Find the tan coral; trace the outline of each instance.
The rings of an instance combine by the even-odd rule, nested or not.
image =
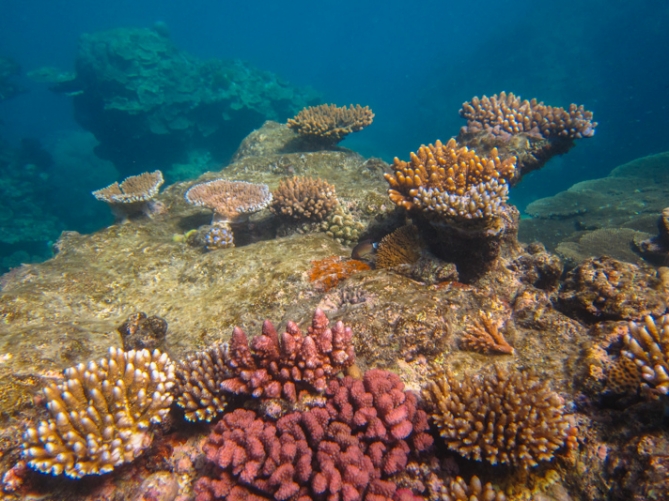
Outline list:
[[[111,347],[108,357],[86,364],[80,364],[64,371],[65,380],[59,384],[53,384],[44,390],[50,417],[35,428],[29,427],[24,434],[24,455],[30,466],[42,472],[79,478],[86,475],[108,473],[121,464],[134,460],[151,442],[150,424],[161,422],[169,411],[172,400],[171,390],[174,383],[174,366],[166,354],[146,350],[125,352]]]
[[[515,156],[501,161],[494,147],[488,158],[478,156],[474,151],[464,147],[460,147],[453,138],[445,144],[438,140],[434,145],[421,146],[416,154],[411,153],[409,163],[395,158],[393,163],[394,173],[384,175],[390,186],[388,193],[394,203],[407,209],[417,208],[425,212],[432,212],[447,218],[482,219],[497,216],[503,209],[508,196],[508,180],[512,178],[515,172]]]
[[[194,185],[185,194],[186,201],[194,205],[208,208],[214,212],[212,223],[237,223],[246,221],[249,215],[267,207],[272,202],[272,195],[267,185],[263,184],[256,184],[240,181],[230,181],[222,179],[218,179]]]
[[[399,228],[390,234],[385,236],[379,243],[376,255],[376,268],[391,268],[399,265],[416,263],[420,259],[422,247],[424,246],[419,236],[417,227],[413,225],[406,225]]]
[[[475,475],[471,477],[469,484],[460,476],[445,482],[433,475],[428,481],[428,489],[430,493],[430,499],[437,499],[441,501],[506,501],[506,496],[501,492],[495,490],[490,483],[483,484],[479,478]]]
[[[269,209],[277,215],[299,221],[322,221],[329,215],[338,204],[334,186],[320,178],[302,177],[293,177],[281,181],[278,187],[273,193],[273,199]]]
[[[624,338],[625,349],[623,355],[634,361],[640,369],[642,378],[654,389],[660,393],[665,395],[669,393],[669,315],[663,315],[656,320],[651,316],[644,317],[643,323],[629,322],[629,332]]]
[[[503,334],[499,331],[498,324],[490,315],[480,311],[481,322],[473,321],[467,332],[462,336],[461,341],[463,348],[485,354],[495,353],[506,354],[514,354],[514,349],[506,340]]]
[[[130,216],[142,213],[148,213],[153,210],[151,203],[152,199],[158,194],[160,187],[164,182],[163,176],[161,171],[157,170],[151,173],[146,172],[136,176],[131,176],[127,178],[120,184],[116,182],[105,188],[91,192],[96,199],[103,201],[109,204],[113,212],[118,219],[124,219]]]
[[[464,102],[459,114],[468,120],[468,129],[472,132],[485,129],[498,134],[506,133],[510,134],[529,133],[533,132],[546,138],[557,137],[575,139],[593,136],[598,123],[592,122],[593,114],[582,106],[571,104],[567,110],[563,108],[548,106],[534,99],[530,101],[521,99],[512,93],[501,92],[489,98],[485,95],[481,98],[475,97],[469,102]]]
[[[510,374],[499,367],[495,367],[495,372],[476,376],[468,375],[460,382],[447,370],[426,388],[424,394],[434,407],[432,417],[448,448],[467,458],[494,464],[507,464],[524,468],[536,466],[539,462],[550,460],[556,451],[566,445],[574,445],[575,437],[570,417],[566,414],[562,398],[550,389],[547,381],[540,381],[529,372],[514,372]]]
[[[220,386],[221,381],[231,376],[226,365],[228,358],[224,345],[220,343],[205,350],[192,355],[178,363],[176,369],[177,391],[178,396],[176,402],[184,411],[186,419],[190,421],[210,421],[225,409],[226,401],[223,391]]]
[[[320,143],[327,147],[335,145],[345,138],[350,133],[359,131],[372,123],[374,115],[370,108],[366,106],[354,105],[339,107],[333,104],[325,104],[319,106],[309,107],[302,110],[294,118],[287,121],[287,125],[301,136],[310,140],[315,143]]]

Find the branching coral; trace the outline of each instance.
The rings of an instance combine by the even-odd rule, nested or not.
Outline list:
[[[461,337],[461,343],[465,349],[486,354],[494,353],[509,354],[513,354],[515,349],[508,343],[499,328],[497,321],[490,316],[481,311],[480,314],[481,322],[473,321],[467,332]]]
[[[434,404],[433,419],[448,447],[467,458],[486,461],[492,464],[508,464],[525,468],[536,466],[541,461],[551,460],[555,451],[568,444],[573,444],[575,437],[570,418],[566,414],[562,398],[550,389],[546,381],[540,381],[529,372],[515,372],[511,374],[496,366],[494,374],[487,374],[477,377],[467,377],[460,382],[449,372],[441,374],[438,379],[427,387],[424,396]]]
[[[629,322],[629,332],[624,338],[625,349],[623,355],[634,361],[641,371],[641,375],[648,385],[660,393],[665,395],[669,393],[669,315],[663,315],[656,320],[650,316],[645,317],[643,323]]]
[[[295,499],[308,500],[322,498],[352,500],[356,499],[391,500],[397,486],[388,478],[405,468],[410,451],[421,452],[432,446],[432,438],[427,432],[428,426],[426,413],[417,409],[417,398],[405,390],[397,375],[380,370],[367,371],[362,381],[348,377],[331,380],[325,393],[327,399],[325,407],[295,412],[285,415],[274,424],[251,411],[239,409],[227,415],[217,425],[204,448],[207,458],[219,467],[218,479],[203,478],[196,483],[197,501],[204,501],[241,496],[251,491],[279,500]]]
[[[157,170],[151,173],[146,172],[140,175],[127,177],[121,184],[116,182],[105,188],[92,192],[96,199],[108,203],[117,219],[124,220],[131,216],[139,214],[144,214],[149,215],[157,209],[152,200],[158,193],[161,185],[165,182],[161,171]]]
[[[429,486],[430,492],[430,499],[437,499],[440,501],[506,501],[506,496],[501,492],[497,492],[490,483],[483,484],[478,477],[473,475],[468,485],[462,477],[457,477],[446,484],[442,481],[432,481]]]
[[[292,119],[288,120],[287,125],[294,130],[302,137],[315,144],[320,144],[326,147],[334,146],[346,137],[350,133],[359,131],[372,123],[374,115],[370,108],[366,106],[354,105],[340,107],[325,104],[319,106],[309,107],[302,110]]]
[[[415,208],[425,212],[437,214],[444,218],[475,219],[489,218],[498,215],[508,197],[508,182],[515,174],[515,158],[511,157],[503,161],[498,157],[496,148],[492,150],[488,158],[480,157],[473,151],[465,147],[459,147],[455,140],[451,139],[445,145],[438,141],[433,145],[421,146],[416,154],[412,153],[409,163],[395,158],[393,166],[395,173],[384,175],[390,185],[389,196],[394,203],[409,210]]]
[[[24,454],[30,466],[40,471],[57,475],[63,474],[76,478],[91,474],[104,474],[124,463],[131,461],[150,445],[152,437],[149,430],[151,424],[161,422],[168,412],[172,401],[171,391],[174,384],[174,366],[167,356],[156,350],[152,353],[147,350],[126,352],[112,348],[107,358],[100,359],[98,363],[80,364],[64,371],[65,381],[43,389],[50,417],[36,428],[28,428],[24,435]]]
[[[295,177],[282,180],[277,188],[273,193],[273,198],[270,208],[277,215],[299,221],[323,221],[338,204],[334,186],[319,178],[301,177]]]

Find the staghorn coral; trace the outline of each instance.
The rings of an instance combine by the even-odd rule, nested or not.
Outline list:
[[[387,235],[379,242],[376,254],[376,259],[375,263],[377,268],[391,268],[396,266],[415,263],[420,259],[422,249],[424,245],[419,236],[417,227],[413,225],[405,225]]]
[[[253,338],[250,345],[244,332],[238,326],[234,329],[227,354],[226,364],[232,376],[220,382],[220,388],[231,393],[267,398],[283,398],[291,402],[296,402],[299,388],[306,388],[320,392],[325,390],[328,379],[355,363],[355,355],[352,342],[352,331],[341,322],[337,322],[333,328],[328,327],[329,321],[321,309],[316,309],[306,337],[294,322],[289,321],[286,326],[286,330],[280,337],[271,323],[267,319],[263,324],[261,335]]]
[[[438,375],[438,379],[425,389],[424,395],[434,406],[432,417],[448,447],[464,457],[493,464],[501,463],[526,468],[535,466],[541,461],[550,460],[555,452],[566,444],[573,444],[575,437],[570,418],[565,413],[564,402],[557,393],[551,391],[546,381],[540,381],[529,372],[514,372],[510,374],[499,367],[495,367],[495,373],[484,374],[477,377],[467,377],[460,382],[448,371]]]
[[[503,334],[499,330],[498,322],[493,319],[491,315],[479,311],[481,322],[473,321],[467,332],[462,336],[461,341],[462,346],[467,350],[474,351],[485,354],[497,353],[500,354],[514,354],[514,349],[506,340]]]
[[[383,174],[390,186],[388,193],[391,200],[397,205],[409,210],[415,208],[425,212],[434,213],[444,218],[469,219],[482,219],[497,216],[508,198],[508,182],[515,174],[515,158],[511,157],[503,161],[498,157],[496,149],[492,150],[488,158],[479,157],[475,152],[465,147],[459,147],[454,139],[450,139],[445,145],[437,140],[435,145],[421,146],[416,154],[411,153],[409,162],[393,159],[394,174]]]
[[[338,204],[334,186],[319,178],[301,177],[293,177],[281,181],[278,187],[273,193],[273,199],[269,209],[274,213],[285,218],[301,221],[322,221],[329,215]]]
[[[666,311],[666,296],[659,288],[660,282],[654,271],[645,267],[623,262],[605,256],[600,258],[590,258],[568,273],[559,295],[560,306],[566,313],[588,321],[599,320],[636,320],[650,314],[659,316]]]
[[[514,177],[508,180],[511,184],[515,184],[523,174],[542,167],[553,156],[566,153],[574,144],[574,140],[593,136],[597,123],[592,121],[593,114],[582,106],[571,104],[567,110],[559,107],[547,106],[542,102],[522,100],[512,93],[502,92],[489,98],[485,95],[481,98],[475,97],[469,102],[464,102],[459,114],[467,120],[467,126],[462,128],[458,139],[482,153],[496,146],[505,152],[502,156],[513,155],[518,159],[518,169]]]
[[[150,424],[161,422],[169,411],[172,400],[171,390],[174,384],[174,366],[166,354],[146,350],[125,352],[119,349],[110,348],[108,357],[86,364],[80,364],[64,371],[65,381],[48,386],[44,390],[50,417],[35,427],[28,427],[24,434],[23,454],[30,466],[42,472],[79,478],[86,475],[108,473],[121,464],[132,461],[151,443]]]
[[[157,170],[151,173],[146,172],[136,176],[131,176],[127,178],[120,184],[116,182],[105,188],[98,190],[92,192],[93,196],[98,200],[108,203],[113,213],[118,220],[125,220],[130,217],[140,214],[150,215],[160,210],[159,206],[151,200],[157,195],[160,187],[164,182],[163,176],[161,171]]]
[[[218,343],[204,351],[198,352],[177,363],[176,370],[176,383],[177,405],[184,409],[184,415],[188,421],[210,421],[225,409],[226,402],[225,393],[219,384],[231,375],[226,363],[228,359],[225,345]]]
[[[664,395],[669,394],[669,315],[663,315],[656,320],[649,315],[644,317],[643,323],[629,322],[629,333],[623,338],[625,347],[622,354],[636,363],[640,370],[642,377],[648,385],[656,391]]]
[[[274,423],[260,417],[252,411],[239,409],[225,416],[217,425],[204,447],[207,458],[219,467],[217,479],[203,478],[195,484],[196,500],[235,499],[251,491],[277,500],[298,499],[358,499],[391,500],[396,491],[396,485],[390,478],[405,468],[410,452],[422,452],[432,445],[425,412],[417,409],[417,397],[405,391],[397,375],[379,369],[366,372],[362,381],[349,377],[331,380],[325,393],[327,400],[325,406],[291,413]]]
[[[311,143],[328,147],[334,146],[346,137],[350,133],[359,131],[372,123],[374,115],[370,108],[366,106],[355,105],[340,107],[324,104],[303,109],[293,118],[287,121],[288,127],[296,131],[300,136]]]
[[[346,259],[339,256],[332,256],[321,260],[312,261],[312,267],[309,273],[309,281],[313,283],[315,289],[325,292],[335,287],[342,281],[354,274],[371,269],[369,265],[362,261],[351,259]]]

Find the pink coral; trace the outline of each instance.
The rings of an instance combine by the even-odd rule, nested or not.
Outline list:
[[[432,438],[427,432],[428,426],[426,413],[418,409],[416,395],[404,391],[403,384],[397,375],[381,370],[371,370],[366,373],[362,381],[348,377],[330,380],[325,393],[327,400],[325,407],[293,412],[279,419],[275,424],[252,411],[239,409],[225,416],[217,425],[204,447],[207,458],[219,468],[219,479],[202,478],[196,484],[197,501],[206,501],[240,495],[250,491],[282,501],[320,499],[323,495],[329,499],[383,501],[392,500],[397,488],[391,477],[405,469],[410,452],[420,453],[432,445]]]
[[[321,309],[316,309],[306,337],[294,322],[289,321],[280,339],[272,323],[268,321],[264,322],[261,335],[256,337],[249,343],[245,333],[238,326],[234,330],[230,345],[227,365],[234,376],[221,382],[221,388],[231,393],[252,395],[256,397],[275,398],[281,397],[292,402],[297,401],[297,391],[302,385],[321,393],[326,388],[327,380],[354,363],[355,357],[352,341],[352,331],[341,322],[337,322],[333,328],[328,327],[329,321]]]

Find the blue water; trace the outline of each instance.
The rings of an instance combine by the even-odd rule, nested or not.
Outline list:
[[[0,104],[0,139],[15,145],[24,137],[36,138],[50,151],[64,134],[81,129],[73,117],[71,97],[50,92],[46,85],[29,80],[24,73],[47,65],[73,71],[79,35],[119,27],[149,27],[158,21],[165,24],[176,47],[199,58],[241,59],[260,69],[270,71],[296,86],[312,86],[328,103],[369,105],[376,114],[374,125],[346,140],[343,145],[368,156],[405,158],[420,145],[456,135],[463,121],[457,114],[462,102],[476,95],[497,93],[503,90],[563,107],[574,101],[593,111],[599,125],[594,138],[580,142],[567,156],[552,160],[544,169],[531,175],[512,191],[512,201],[522,207],[536,198],[552,195],[581,180],[604,176],[614,167],[637,157],[669,150],[669,3],[658,0],[625,1],[609,0],[534,2],[529,0],[449,2],[350,1],[222,2],[211,0],[167,1],[1,0],[0,5],[0,56],[9,56],[22,66],[23,74],[16,79],[29,91]],[[54,199],[54,210],[64,229],[91,231],[108,223],[104,211],[86,192],[77,205],[91,207],[75,214],[66,203]],[[113,169],[100,169],[93,189],[116,179]]]

